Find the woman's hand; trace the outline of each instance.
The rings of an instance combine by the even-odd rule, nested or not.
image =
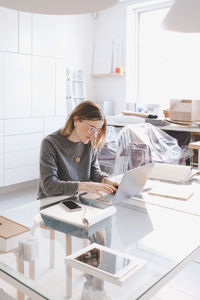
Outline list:
[[[79,182],[78,187],[78,192],[82,191],[86,191],[88,192],[97,194],[101,196],[101,197],[104,195],[100,193],[102,192],[109,193],[113,193],[111,192],[116,191],[116,189],[115,187],[111,185],[106,183],[86,182]]]
[[[119,185],[119,182],[115,181],[114,182],[111,178],[107,177],[104,177],[102,181],[102,183],[104,183],[112,186],[115,187],[115,192],[118,187]]]

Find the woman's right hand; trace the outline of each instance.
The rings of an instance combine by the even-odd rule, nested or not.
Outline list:
[[[92,193],[98,194],[98,195],[102,196],[104,195],[100,192],[111,193],[114,191],[116,191],[116,188],[108,184],[103,183],[91,182],[79,182],[78,187],[78,192],[82,191],[86,191]]]

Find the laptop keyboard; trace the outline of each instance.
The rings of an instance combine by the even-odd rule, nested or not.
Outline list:
[[[116,193],[114,190],[113,192],[106,195],[102,197],[98,198],[98,200],[100,200],[101,202],[101,200],[105,202],[112,202],[114,198],[114,196]]]

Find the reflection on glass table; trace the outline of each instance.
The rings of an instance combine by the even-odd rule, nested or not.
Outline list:
[[[200,216],[199,188],[200,188],[199,181],[198,179],[191,182],[187,184],[174,183],[170,182],[166,182],[155,180],[151,180],[149,179],[146,184],[145,189],[139,195],[129,199],[126,199],[125,202],[134,205],[138,206],[142,206],[146,203],[152,204],[158,206],[173,209],[182,212],[189,213],[195,215]]]
[[[110,248],[100,245],[96,243],[93,243],[87,247],[76,252],[70,255],[65,258],[65,263],[90,275],[105,281],[121,286],[126,283],[129,278],[141,268],[145,265],[145,261],[129,254],[114,250]]]
[[[146,264],[128,280],[126,284],[121,287],[116,286],[106,280],[104,287],[106,292],[110,293],[115,299],[148,299],[155,293],[187,263],[191,261],[200,252],[200,220],[199,216],[192,215],[174,210],[144,203],[143,208],[139,208],[129,203],[121,203],[116,206],[117,212],[111,219],[109,236],[111,248],[120,252],[134,256],[146,261]],[[39,256],[35,261],[35,279],[31,281],[25,261],[25,275],[19,274],[16,270],[16,263],[12,253],[0,254],[0,276],[8,281],[16,279],[19,285],[16,286],[34,299],[44,299],[65,300],[65,266],[64,259],[66,256],[66,241],[64,232],[56,231],[55,240],[55,264],[54,268],[49,268],[49,232],[48,232],[39,227],[35,231],[35,238],[37,238],[39,245]],[[34,225],[34,218],[40,211],[40,201],[33,201],[33,202],[11,209],[1,212],[1,215],[30,228]],[[73,269],[72,280],[73,299],[80,299],[83,285],[85,278],[80,271]],[[82,238],[72,237],[72,251],[75,252],[82,248]],[[73,236],[73,231],[69,232]]]

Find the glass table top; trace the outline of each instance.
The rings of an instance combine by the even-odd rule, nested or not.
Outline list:
[[[128,203],[121,203],[116,206],[117,210],[116,214],[110,218],[109,224],[106,224],[108,242],[106,246],[118,251],[135,256],[147,262],[141,269],[136,272],[120,287],[108,282],[104,282],[104,289],[115,298],[120,300],[127,299],[147,299],[156,286],[159,286],[166,277],[174,272],[185,262],[189,262],[200,250],[200,218],[197,216],[174,210],[144,203],[143,208],[136,207],[130,200]],[[0,270],[10,276],[15,278],[22,283],[40,295],[45,299],[50,299],[61,300],[66,299],[65,274],[65,266],[64,259],[66,255],[66,250],[65,233],[56,230],[55,239],[55,266],[50,269],[49,262],[50,248],[49,231],[37,226],[33,234],[37,238],[39,247],[39,256],[35,261],[35,281],[29,279],[28,268],[25,261],[25,275],[19,274],[16,270],[16,260],[12,253],[2,253],[0,256]],[[43,200],[39,201],[38,200],[1,212],[1,215],[30,228],[34,225],[35,216],[40,212],[40,206],[43,205]],[[85,278],[83,273],[73,268],[72,283],[72,299],[80,299]],[[72,253],[83,247],[83,239],[76,237],[72,237]]]

